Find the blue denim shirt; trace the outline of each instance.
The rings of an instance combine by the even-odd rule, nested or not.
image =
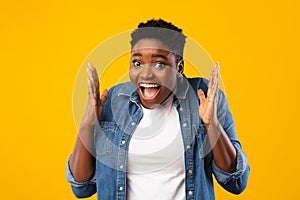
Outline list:
[[[188,79],[184,76],[180,76],[177,82],[177,90],[173,102],[177,109],[179,116],[185,152],[184,151],[186,178],[186,200],[210,200],[215,199],[212,173],[214,175],[218,183],[229,192],[236,194],[241,193],[246,187],[250,169],[245,155],[242,151],[241,146],[237,138],[231,113],[229,110],[226,98],[221,90],[219,90],[218,109],[218,118],[225,131],[228,135],[237,152],[237,162],[236,171],[232,173],[225,172],[218,168],[214,162],[213,156],[205,127],[198,114],[199,101],[196,91],[201,88],[206,94],[207,90],[207,80],[200,78],[190,78]],[[67,164],[67,178],[71,185],[74,195],[80,198],[88,197],[97,192],[99,200],[126,200],[126,169],[127,153],[130,139],[134,131],[143,115],[141,106],[137,92],[130,82],[117,85],[110,89],[109,94],[104,106],[104,110],[102,115],[94,130],[94,139],[96,155],[96,163],[95,174],[93,178],[86,182],[76,182],[69,169],[69,164]]]

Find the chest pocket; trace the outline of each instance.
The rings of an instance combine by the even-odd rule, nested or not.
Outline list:
[[[209,140],[205,126],[201,124],[202,125],[194,125],[194,128],[196,132],[197,143],[199,151],[199,158],[202,159],[207,156],[211,152],[211,148]]]
[[[114,142],[115,137],[117,129],[117,124],[113,122],[108,122],[102,121],[104,122],[97,123],[96,127],[95,125],[94,136],[94,140],[96,153],[97,159],[101,159],[110,155],[113,153],[115,147]]]

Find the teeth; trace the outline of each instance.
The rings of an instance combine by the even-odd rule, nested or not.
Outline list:
[[[148,88],[152,88],[159,87],[159,85],[158,84],[154,84],[148,83],[150,84],[146,83],[141,83],[140,86],[143,87]]]

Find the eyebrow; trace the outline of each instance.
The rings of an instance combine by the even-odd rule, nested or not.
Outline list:
[[[152,54],[152,58],[162,58],[166,60],[167,60],[167,57],[161,54]]]
[[[142,56],[142,54],[140,53],[135,53],[131,56]]]
[[[162,58],[166,60],[167,60],[167,57],[161,54],[152,54],[152,56],[150,57],[155,58]],[[144,56],[140,53],[134,53],[132,56],[134,57],[135,56]]]

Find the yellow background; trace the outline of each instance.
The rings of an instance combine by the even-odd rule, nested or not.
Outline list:
[[[271,1],[254,0],[250,1],[209,1],[205,0],[189,1],[156,1],[92,1],[35,1],[5,1],[0,4],[0,56],[1,60],[0,87],[1,136],[0,141],[0,170],[1,178],[0,185],[0,199],[75,199],[65,178],[65,163],[72,150],[76,136],[76,127],[73,119],[72,106],[72,92],[77,73],[84,59],[98,44],[115,34],[134,28],[141,21],[160,17],[173,22],[184,30],[187,35],[194,39],[206,49],[214,61],[221,61],[221,73],[232,113],[233,113],[239,138],[248,157],[251,169],[247,190],[239,196],[229,194],[216,185],[216,199],[300,199],[299,150],[299,90],[298,85],[300,69],[299,64],[299,4],[297,0]]]

